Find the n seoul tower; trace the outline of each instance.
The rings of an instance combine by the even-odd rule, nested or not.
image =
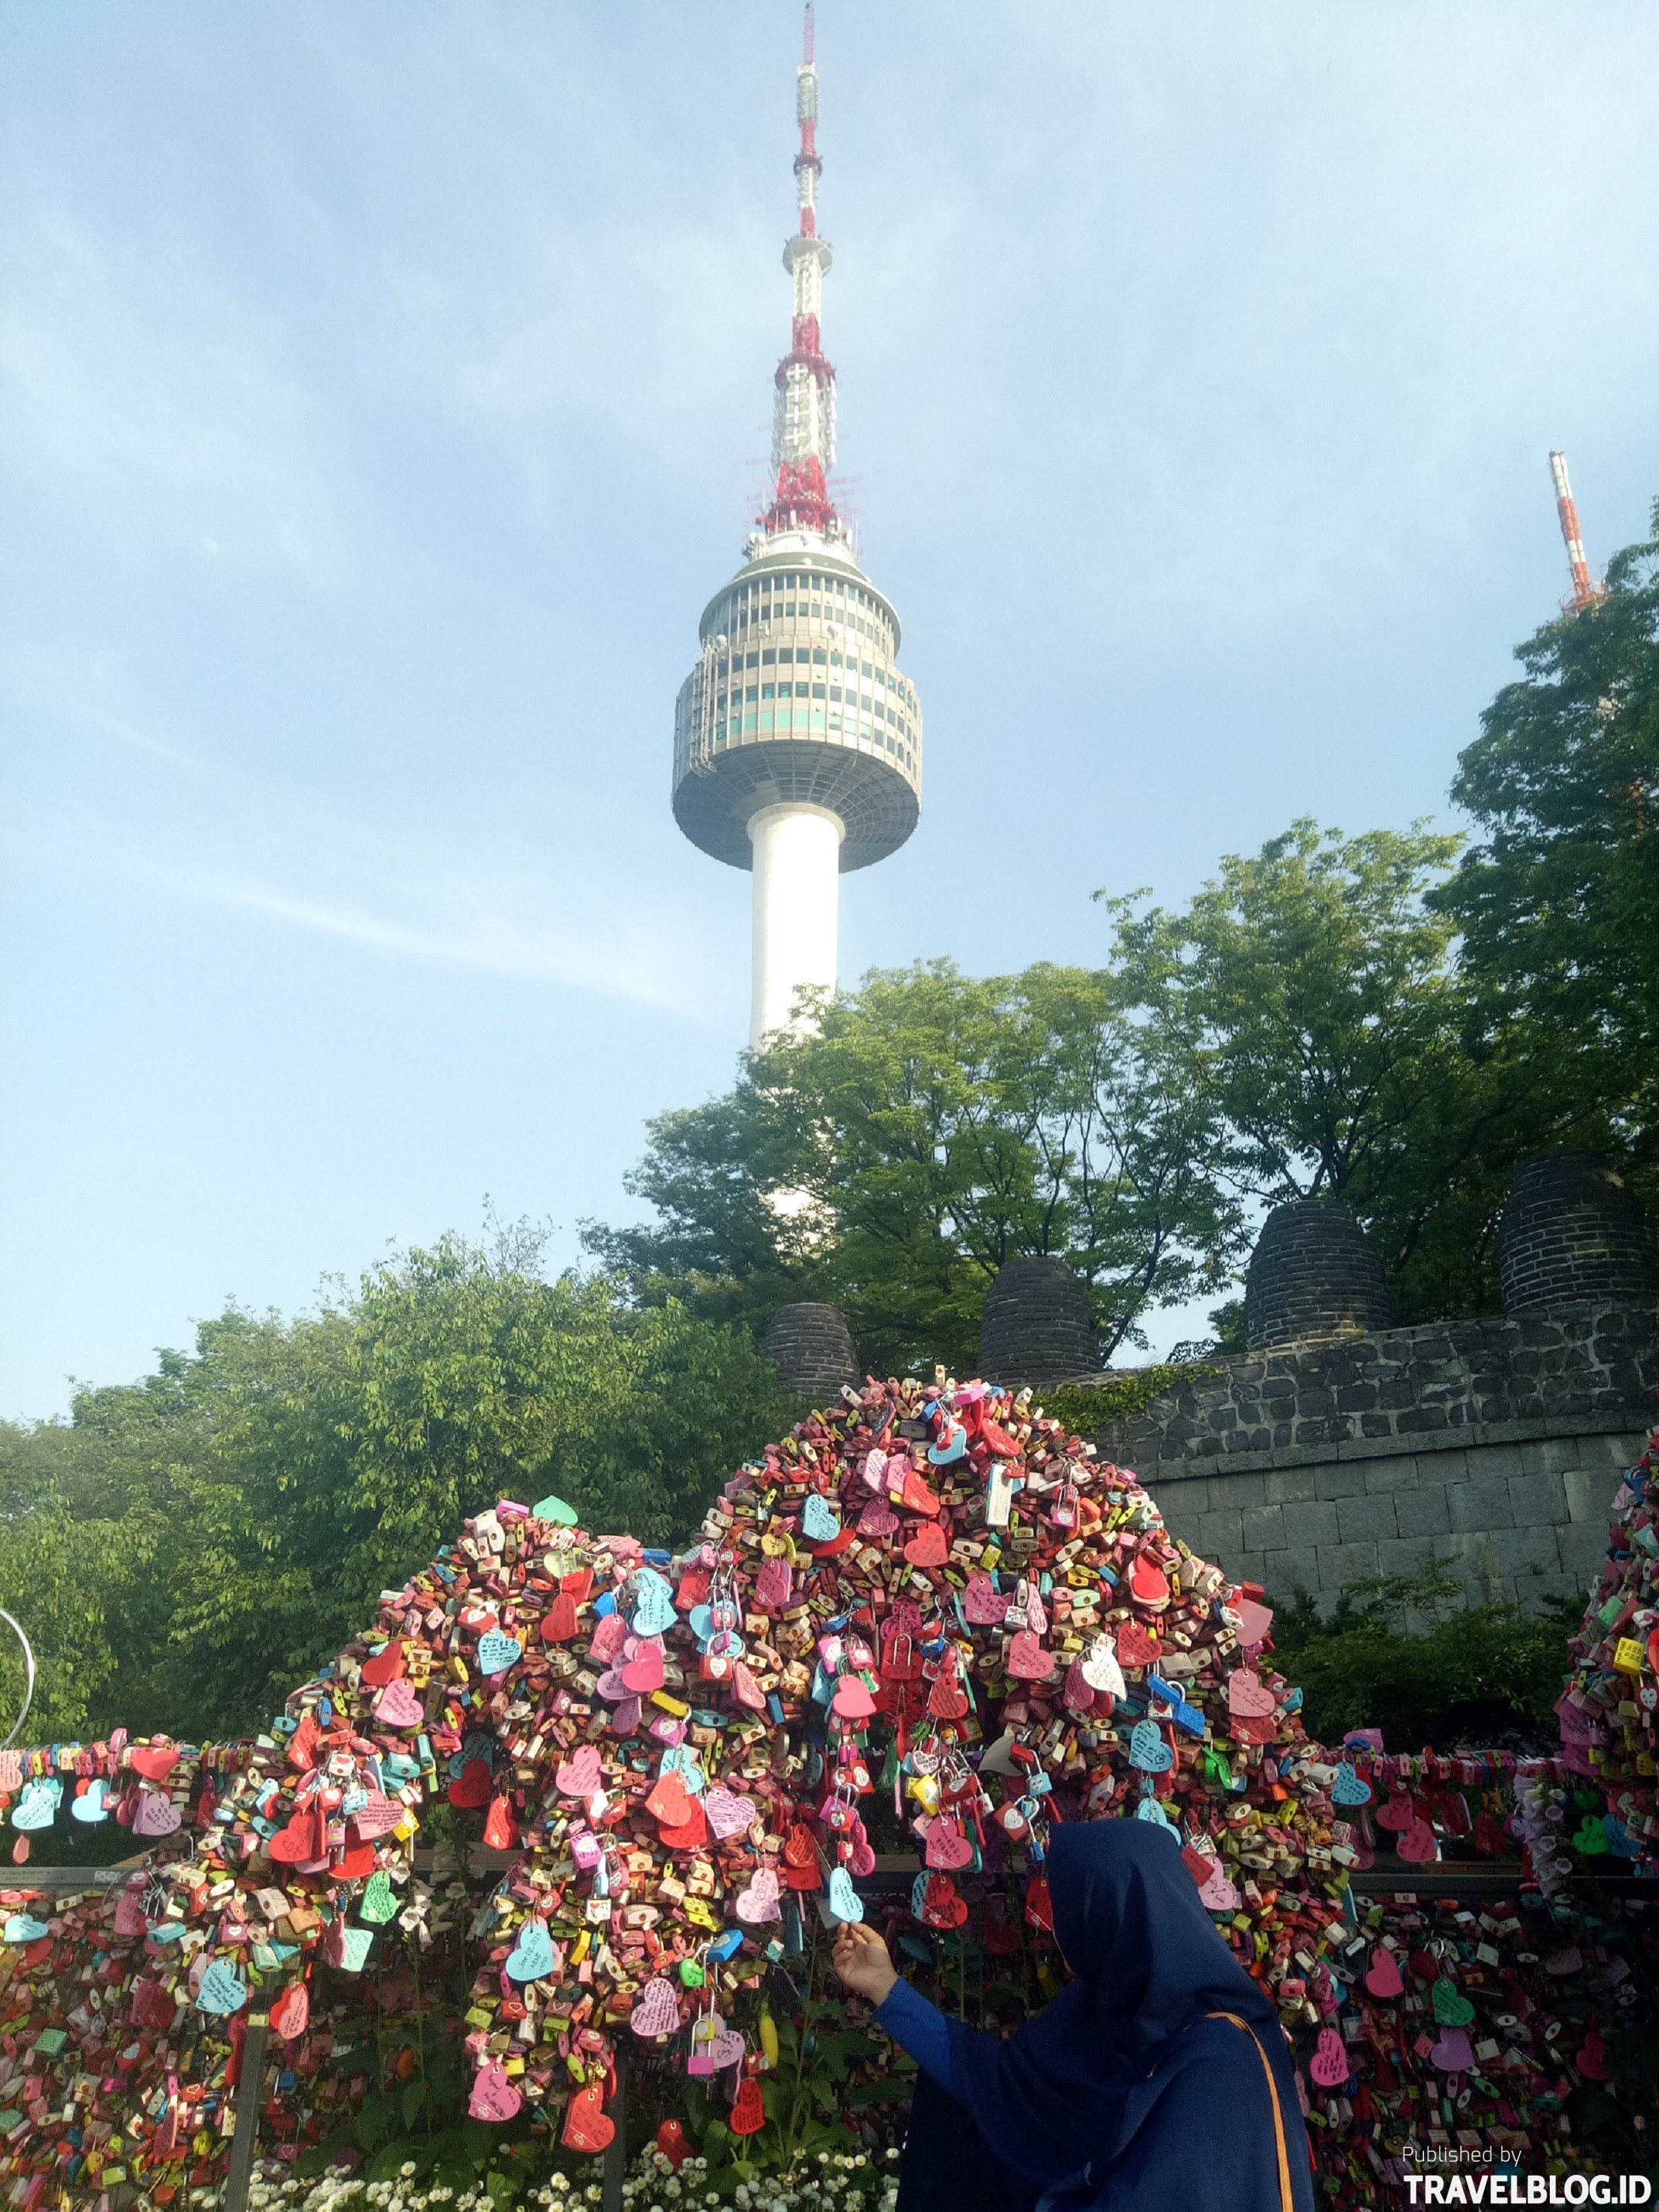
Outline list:
[[[891,603],[866,577],[830,496],[827,471],[835,460],[835,370],[820,349],[820,303],[831,251],[816,230],[817,88],[811,0],[807,0],[804,56],[797,76],[799,229],[783,250],[793,290],[791,344],[775,372],[772,501],[746,542],[742,568],[711,598],[701,617],[699,654],[677,698],[672,802],[677,822],[693,843],[719,860],[754,872],[750,1047],[793,1024],[795,995],[805,986],[836,987],[839,874],[882,860],[910,836],[921,813],[921,721],[915,689],[896,667],[901,629]]]

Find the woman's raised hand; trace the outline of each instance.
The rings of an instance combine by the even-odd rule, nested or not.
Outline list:
[[[883,1938],[874,1929],[860,1922],[842,1923],[834,1947],[833,1964],[839,1978],[858,1995],[878,2005],[884,2001],[898,1978]]]

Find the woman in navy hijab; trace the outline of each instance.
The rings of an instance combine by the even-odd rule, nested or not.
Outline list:
[[[1056,1938],[1073,1978],[1045,2009],[1006,2039],[949,2020],[896,1974],[880,1936],[857,1923],[842,1925],[834,1961],[843,1982],[877,2004],[876,2021],[915,2058],[921,2071],[901,2176],[899,2212],[1314,2212],[1308,2144],[1288,2054],[1274,2005],[1236,1962],[1209,1918],[1170,1832],[1150,1823],[1119,1819],[1057,1826],[1047,1861]]]

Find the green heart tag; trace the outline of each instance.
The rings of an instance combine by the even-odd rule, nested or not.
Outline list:
[[[1458,1992],[1456,1986],[1451,1980],[1443,1978],[1437,1980],[1432,1989],[1432,2010],[1437,2022],[1448,2027],[1467,2027],[1474,2018],[1474,2007]]]
[[[1572,1839],[1574,1848],[1583,1855],[1592,1856],[1607,1852],[1610,1847],[1610,1840],[1603,1823],[1592,1814],[1587,1814]]]
[[[683,1986],[689,1988],[697,1988],[704,1985],[706,1978],[703,1967],[694,1960],[687,1958],[679,1962],[678,1972]]]
[[[393,1917],[398,1909],[396,1898],[388,1877],[384,1871],[378,1870],[368,1879],[360,1903],[359,1916],[361,1922],[374,1926],[384,1924]]]
[[[576,1510],[559,1498],[550,1494],[532,1508],[533,1516],[544,1522],[565,1526],[575,1526],[580,1519]]]

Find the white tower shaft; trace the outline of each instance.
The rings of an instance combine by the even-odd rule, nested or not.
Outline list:
[[[838,815],[823,807],[796,803],[765,806],[750,817],[747,827],[753,850],[752,969],[750,1049],[758,1049],[768,1035],[804,1026],[795,1018],[794,1001],[803,986],[817,986],[832,994],[836,984],[840,848],[846,830]]]

